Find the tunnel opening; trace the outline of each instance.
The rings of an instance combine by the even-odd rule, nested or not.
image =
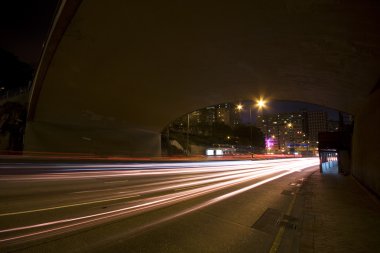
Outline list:
[[[228,156],[267,157],[284,157],[288,156],[295,157],[319,156],[319,133],[334,133],[339,132],[344,128],[351,128],[353,121],[352,115],[329,108],[313,104],[295,101],[279,100],[266,101],[265,108],[259,106],[259,102],[251,99],[217,104],[204,107],[183,115],[169,123],[161,132],[161,148],[163,156],[175,156],[179,155],[190,156],[202,155],[208,157]]]

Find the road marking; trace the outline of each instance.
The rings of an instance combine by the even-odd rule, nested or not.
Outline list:
[[[54,207],[38,209],[23,211],[18,212],[6,213],[0,214],[0,217],[9,216],[14,215],[31,213],[36,212],[47,211],[57,209],[72,207],[77,206],[87,205],[96,203],[107,202],[117,200],[126,199],[135,197],[139,197],[141,195],[130,195],[130,196],[115,198],[102,200],[86,202],[82,203],[67,205]]]
[[[279,249],[285,230],[285,226],[281,226],[277,234],[269,251],[269,253],[277,253]],[[294,206],[298,191],[299,187],[296,192],[294,194],[290,204],[289,205],[287,210],[286,215],[290,216],[291,213]]]

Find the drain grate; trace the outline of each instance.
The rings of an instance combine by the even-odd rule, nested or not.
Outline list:
[[[281,212],[278,210],[270,208],[269,207],[251,227],[255,229],[260,230],[267,233],[275,233],[277,230],[279,222],[282,216]]]
[[[287,229],[296,230],[298,225],[298,219],[292,216],[287,215],[283,215],[281,219],[279,220],[278,225],[283,226]]]

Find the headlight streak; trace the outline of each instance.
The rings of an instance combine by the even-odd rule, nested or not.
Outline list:
[[[152,188],[144,191],[129,192],[129,195],[138,193],[144,194],[152,192],[172,190],[176,188],[196,186],[200,185],[199,188],[185,190],[173,193],[167,193],[163,196],[144,198],[135,202],[132,206],[85,216],[42,223],[33,225],[0,230],[0,234],[26,231],[27,230],[44,228],[43,230],[0,239],[0,242],[9,242],[24,238],[28,238],[53,232],[65,232],[65,229],[72,228],[87,224],[92,225],[97,224],[101,221],[124,217],[170,205],[203,195],[240,184],[256,178],[266,176],[283,171],[287,171],[275,176],[265,179],[253,184],[217,197],[171,216],[165,220],[180,216],[218,202],[246,191],[258,186],[289,174],[318,164],[319,159],[305,159],[294,161],[289,164],[289,159],[284,161],[272,163],[271,167],[252,170],[243,166],[238,169],[225,168],[218,170],[213,167],[213,169],[203,169],[208,166],[205,166],[201,169],[196,171],[196,173],[212,173],[216,171],[227,171],[204,176],[198,176],[184,180],[191,181],[186,183],[181,180],[173,180],[169,182],[174,184],[158,189]],[[172,170],[170,174],[174,175],[180,175],[184,173],[189,173],[187,169],[179,169],[179,174]],[[59,227],[48,228],[57,224]],[[156,186],[163,185],[158,182]],[[251,164],[251,167],[258,167]],[[260,162],[260,167],[264,164]],[[270,164],[269,160],[266,164]],[[155,175],[161,175],[160,173]]]
[[[143,174],[144,176],[153,175],[174,175],[183,174],[204,173],[208,173],[217,171],[234,170],[239,170],[243,168],[249,169],[261,167],[269,167],[278,164],[286,164],[290,162],[297,161],[297,159],[280,159],[276,160],[255,161],[245,162],[241,165],[232,164],[232,162],[208,162],[203,164],[203,166],[197,166],[187,163],[172,163],[167,166],[163,166],[162,164],[156,164],[155,168],[153,164],[141,164],[137,170],[135,165],[121,165],[116,167],[114,164],[111,168],[109,165],[91,165],[92,169],[88,169],[89,171],[83,172],[80,168],[78,172],[69,173],[73,171],[64,169],[67,166],[63,166],[59,173],[47,173],[42,176],[31,175],[22,177],[18,176],[3,176],[0,181],[8,181],[12,180],[16,181],[35,180],[77,180],[95,178],[93,179],[104,178],[108,178],[124,176],[139,176]],[[75,165],[76,168],[81,167],[90,167],[90,165]],[[104,170],[112,168],[116,170]],[[30,168],[34,168],[33,166],[27,167]],[[176,165],[178,169],[174,169]],[[215,164],[219,164],[216,167]],[[168,167],[172,167],[169,170]],[[99,169],[102,172],[98,172]],[[186,167],[182,166],[186,165]]]
[[[47,173],[54,171],[52,168],[56,168],[58,172],[67,171],[71,171],[75,172],[80,171],[93,171],[118,170],[122,170],[126,169],[131,170],[144,169],[142,170],[157,169],[173,169],[178,170],[178,168],[185,168],[182,166],[186,165],[187,168],[199,168],[212,167],[208,165],[212,165],[214,169],[220,167],[223,169],[227,166],[235,166],[240,167],[244,165],[252,166],[252,162],[257,165],[263,164],[274,163],[283,163],[285,159],[270,159],[272,160],[242,161],[221,161],[199,162],[181,162],[159,163],[139,163],[117,164],[86,164],[82,163],[66,165],[61,163],[58,164],[50,163],[47,164],[43,163],[36,165],[32,165],[25,163],[0,164],[0,169],[17,169],[22,168],[39,169],[43,168],[48,169]],[[297,159],[293,158],[289,158],[285,161],[296,161]]]
[[[237,184],[257,178],[263,176],[271,174],[280,170],[281,169],[283,170],[284,168],[276,168],[276,167],[269,170],[261,171],[258,172],[256,171],[249,173],[244,173],[244,175],[231,176],[225,177],[221,180],[216,179],[212,180],[207,180],[203,181],[189,184],[181,184],[163,188],[157,190],[162,191],[178,188],[191,186],[200,184],[203,185],[207,183],[211,183],[217,181],[224,181],[228,179],[232,179],[229,181],[223,182],[216,184],[201,187],[193,190],[189,190],[178,193],[174,193],[163,195],[165,196],[174,195],[174,199],[175,198],[187,195],[190,193],[201,194],[206,194],[210,192],[210,191],[214,191]],[[29,213],[34,212],[46,211],[61,208],[65,208],[79,205],[81,204],[74,204],[58,207],[54,207],[42,209],[22,211],[16,213],[12,213],[0,214],[0,216],[8,216],[12,215]],[[0,233],[33,228],[41,226],[39,225],[37,226],[28,226],[26,227],[8,230],[0,230]],[[60,223],[77,220],[77,219],[69,219],[67,220],[63,220],[52,223],[45,224],[48,225]],[[140,195],[150,193],[156,189],[138,192],[132,192]],[[131,197],[132,196],[120,197],[122,198],[108,199],[104,200],[104,202],[118,199],[122,199]],[[103,215],[111,212],[105,212],[95,215],[96,216]],[[123,211],[128,209],[120,209],[112,212]],[[87,216],[83,218],[94,217],[95,216]],[[147,199],[150,200],[161,197]],[[93,204],[91,203],[83,203],[86,204]],[[102,202],[100,201],[93,201],[96,202]]]
[[[260,175],[260,172],[263,171],[266,173],[273,171],[274,169],[270,170],[266,169],[260,169],[262,170],[257,170],[249,172],[240,173],[236,174],[236,172],[230,172],[217,174],[215,175],[191,178],[183,180],[173,180],[170,182],[162,182],[154,184],[145,184],[141,186],[133,187],[129,187],[117,188],[123,190],[129,190],[129,195],[115,198],[105,198],[107,199],[89,201],[82,203],[75,203],[61,206],[57,206],[38,209],[21,211],[9,213],[1,213],[0,216],[1,217],[22,214],[37,212],[45,211],[63,208],[85,205],[90,205],[90,204],[106,202],[123,199],[130,198],[134,196],[140,196],[140,195],[153,193],[171,190],[178,188],[183,188],[187,187],[207,184],[220,181],[223,181],[244,176],[256,174]],[[154,186],[164,185],[163,184],[170,185],[170,186],[159,188],[151,187]],[[141,188],[145,188],[145,190],[136,191],[131,189],[138,187]],[[172,183],[179,183],[185,181],[196,181],[191,183],[171,184]],[[202,179],[206,179],[208,178],[213,178],[206,180],[200,180]],[[229,176],[222,176],[224,175],[228,175],[233,174]],[[112,188],[106,190],[114,190]]]
[[[61,206],[56,206],[44,208],[29,210],[15,212],[9,213],[1,213],[0,217],[21,214],[31,213],[71,207],[84,205],[88,205],[92,204],[124,199],[131,198],[131,195],[135,196],[138,195],[149,194],[171,190],[179,188],[193,187],[194,186],[203,185],[221,181],[231,180],[237,178],[241,178],[247,180],[253,179],[255,175],[260,176],[266,175],[276,171],[280,169],[280,167],[273,167],[272,165],[271,169],[263,168],[252,171],[252,169],[245,169],[238,171],[226,172],[218,173],[214,173],[211,175],[192,177],[186,179],[176,180],[169,181],[150,184],[145,184],[136,186],[128,187],[120,187],[117,189],[125,191],[128,190],[128,195],[115,198],[108,198],[100,200],[90,200],[80,203],[74,203]],[[156,187],[162,185],[168,185],[164,187],[158,188]],[[183,183],[187,181],[192,181],[189,183]],[[116,188],[111,188],[107,190],[113,190]],[[141,188],[144,190],[137,190]],[[282,167],[283,169],[286,167]]]

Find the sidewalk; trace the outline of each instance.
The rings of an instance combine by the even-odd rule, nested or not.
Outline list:
[[[307,178],[301,188],[297,199],[298,205],[303,211],[303,216],[300,234],[300,245],[299,252],[303,253],[316,252],[314,253],[357,252],[380,252],[380,200],[370,193],[351,176],[345,176],[338,174],[321,174],[318,170]]]

